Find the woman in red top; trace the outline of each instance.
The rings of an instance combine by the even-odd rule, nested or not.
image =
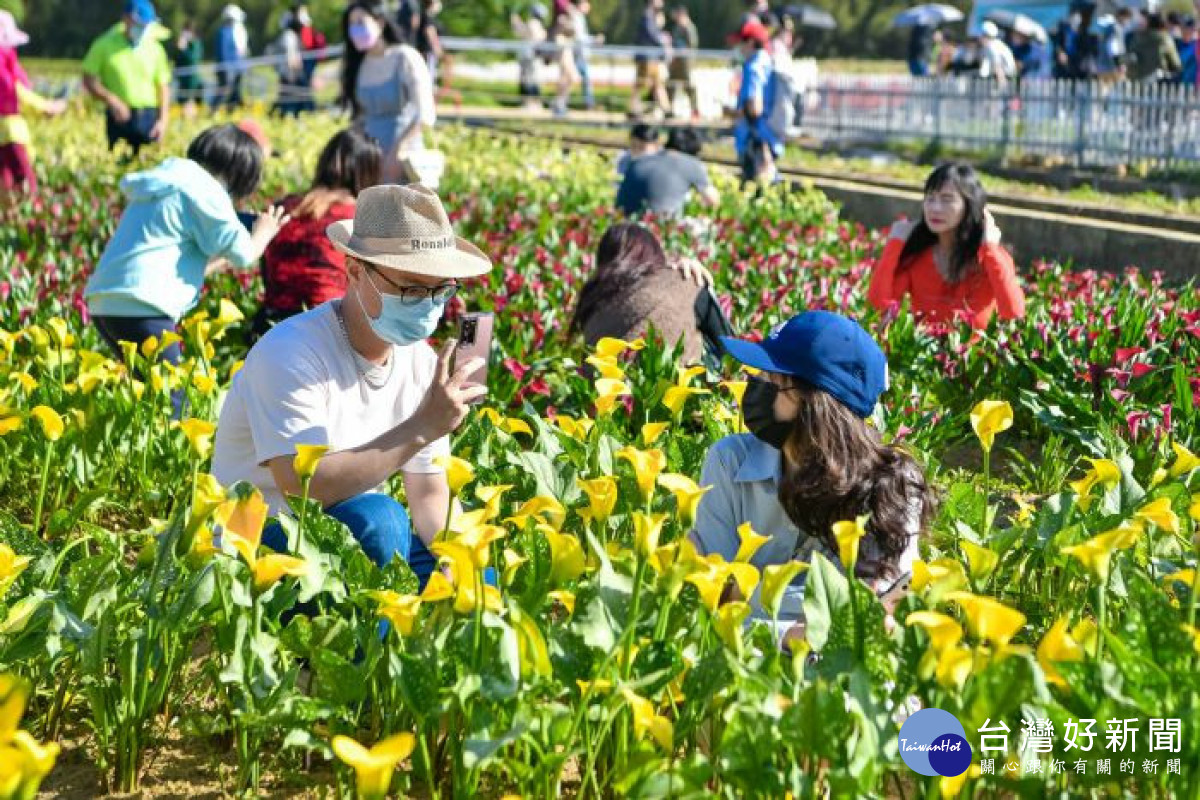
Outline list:
[[[274,324],[288,317],[344,295],[347,283],[344,256],[331,245],[325,233],[329,224],[354,217],[356,197],[362,190],[379,183],[382,155],[377,143],[360,131],[348,129],[335,135],[326,145],[318,161],[314,182],[307,194],[290,196],[280,203],[292,217],[267,248],[263,257],[264,301],[254,325],[255,333],[260,336]]]
[[[867,296],[873,306],[882,311],[901,302],[906,294],[911,296],[911,309],[918,315],[932,322],[951,322],[962,315],[976,328],[985,327],[997,310],[1003,319],[1023,318],[1026,300],[1017,279],[1014,263],[1008,252],[1000,246],[1001,233],[986,205],[986,194],[973,168],[964,164],[946,164],[933,171],[925,184],[922,220],[914,224],[903,219],[894,223],[880,263],[874,272]]]

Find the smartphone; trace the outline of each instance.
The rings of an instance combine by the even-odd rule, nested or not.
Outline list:
[[[487,312],[473,312],[464,314],[460,322],[459,336],[455,356],[455,364],[462,364],[474,358],[482,359],[483,365],[466,377],[465,385],[486,385],[494,327],[494,314]]]
[[[911,573],[905,573],[887,589],[878,594],[878,598],[886,607],[891,601],[900,602],[908,591],[911,583]]]

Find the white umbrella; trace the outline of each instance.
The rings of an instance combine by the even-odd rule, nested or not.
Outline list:
[[[893,27],[911,27],[918,26],[935,27],[964,20],[964,14],[955,7],[943,4],[932,3],[916,6],[905,11],[896,16],[893,21]]]
[[[1047,41],[1048,37],[1046,30],[1038,23],[1027,15],[1007,10],[995,10],[987,13],[984,17],[1000,27],[1039,41]]]

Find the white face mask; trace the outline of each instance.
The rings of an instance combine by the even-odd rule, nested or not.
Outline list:
[[[359,22],[349,26],[348,35],[354,47],[362,53],[373,49],[382,35],[382,31],[379,25],[374,19],[368,17]]]

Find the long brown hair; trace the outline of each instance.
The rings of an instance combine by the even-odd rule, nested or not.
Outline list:
[[[335,134],[325,146],[318,160],[312,187],[292,211],[292,217],[318,219],[325,216],[332,204],[355,198],[363,190],[379,183],[381,172],[382,150],[374,140],[360,131],[350,128]]]
[[[597,248],[595,270],[592,277],[582,286],[569,331],[575,332],[582,329],[593,315],[601,311],[617,298],[624,295],[644,278],[660,270],[669,269],[665,251],[654,233],[640,224],[623,222],[611,226],[603,236]]]
[[[796,378],[790,378],[799,396],[799,412],[783,449],[784,463],[778,497],[790,519],[803,531],[816,537],[837,553],[831,527],[837,522],[868,515],[867,533],[874,541],[879,561],[861,558],[855,571],[862,578],[897,578],[896,566],[911,537],[912,503],[920,502],[920,531],[927,530],[935,502],[922,470],[913,457],[900,448],[884,444],[878,431],[832,396]]]

